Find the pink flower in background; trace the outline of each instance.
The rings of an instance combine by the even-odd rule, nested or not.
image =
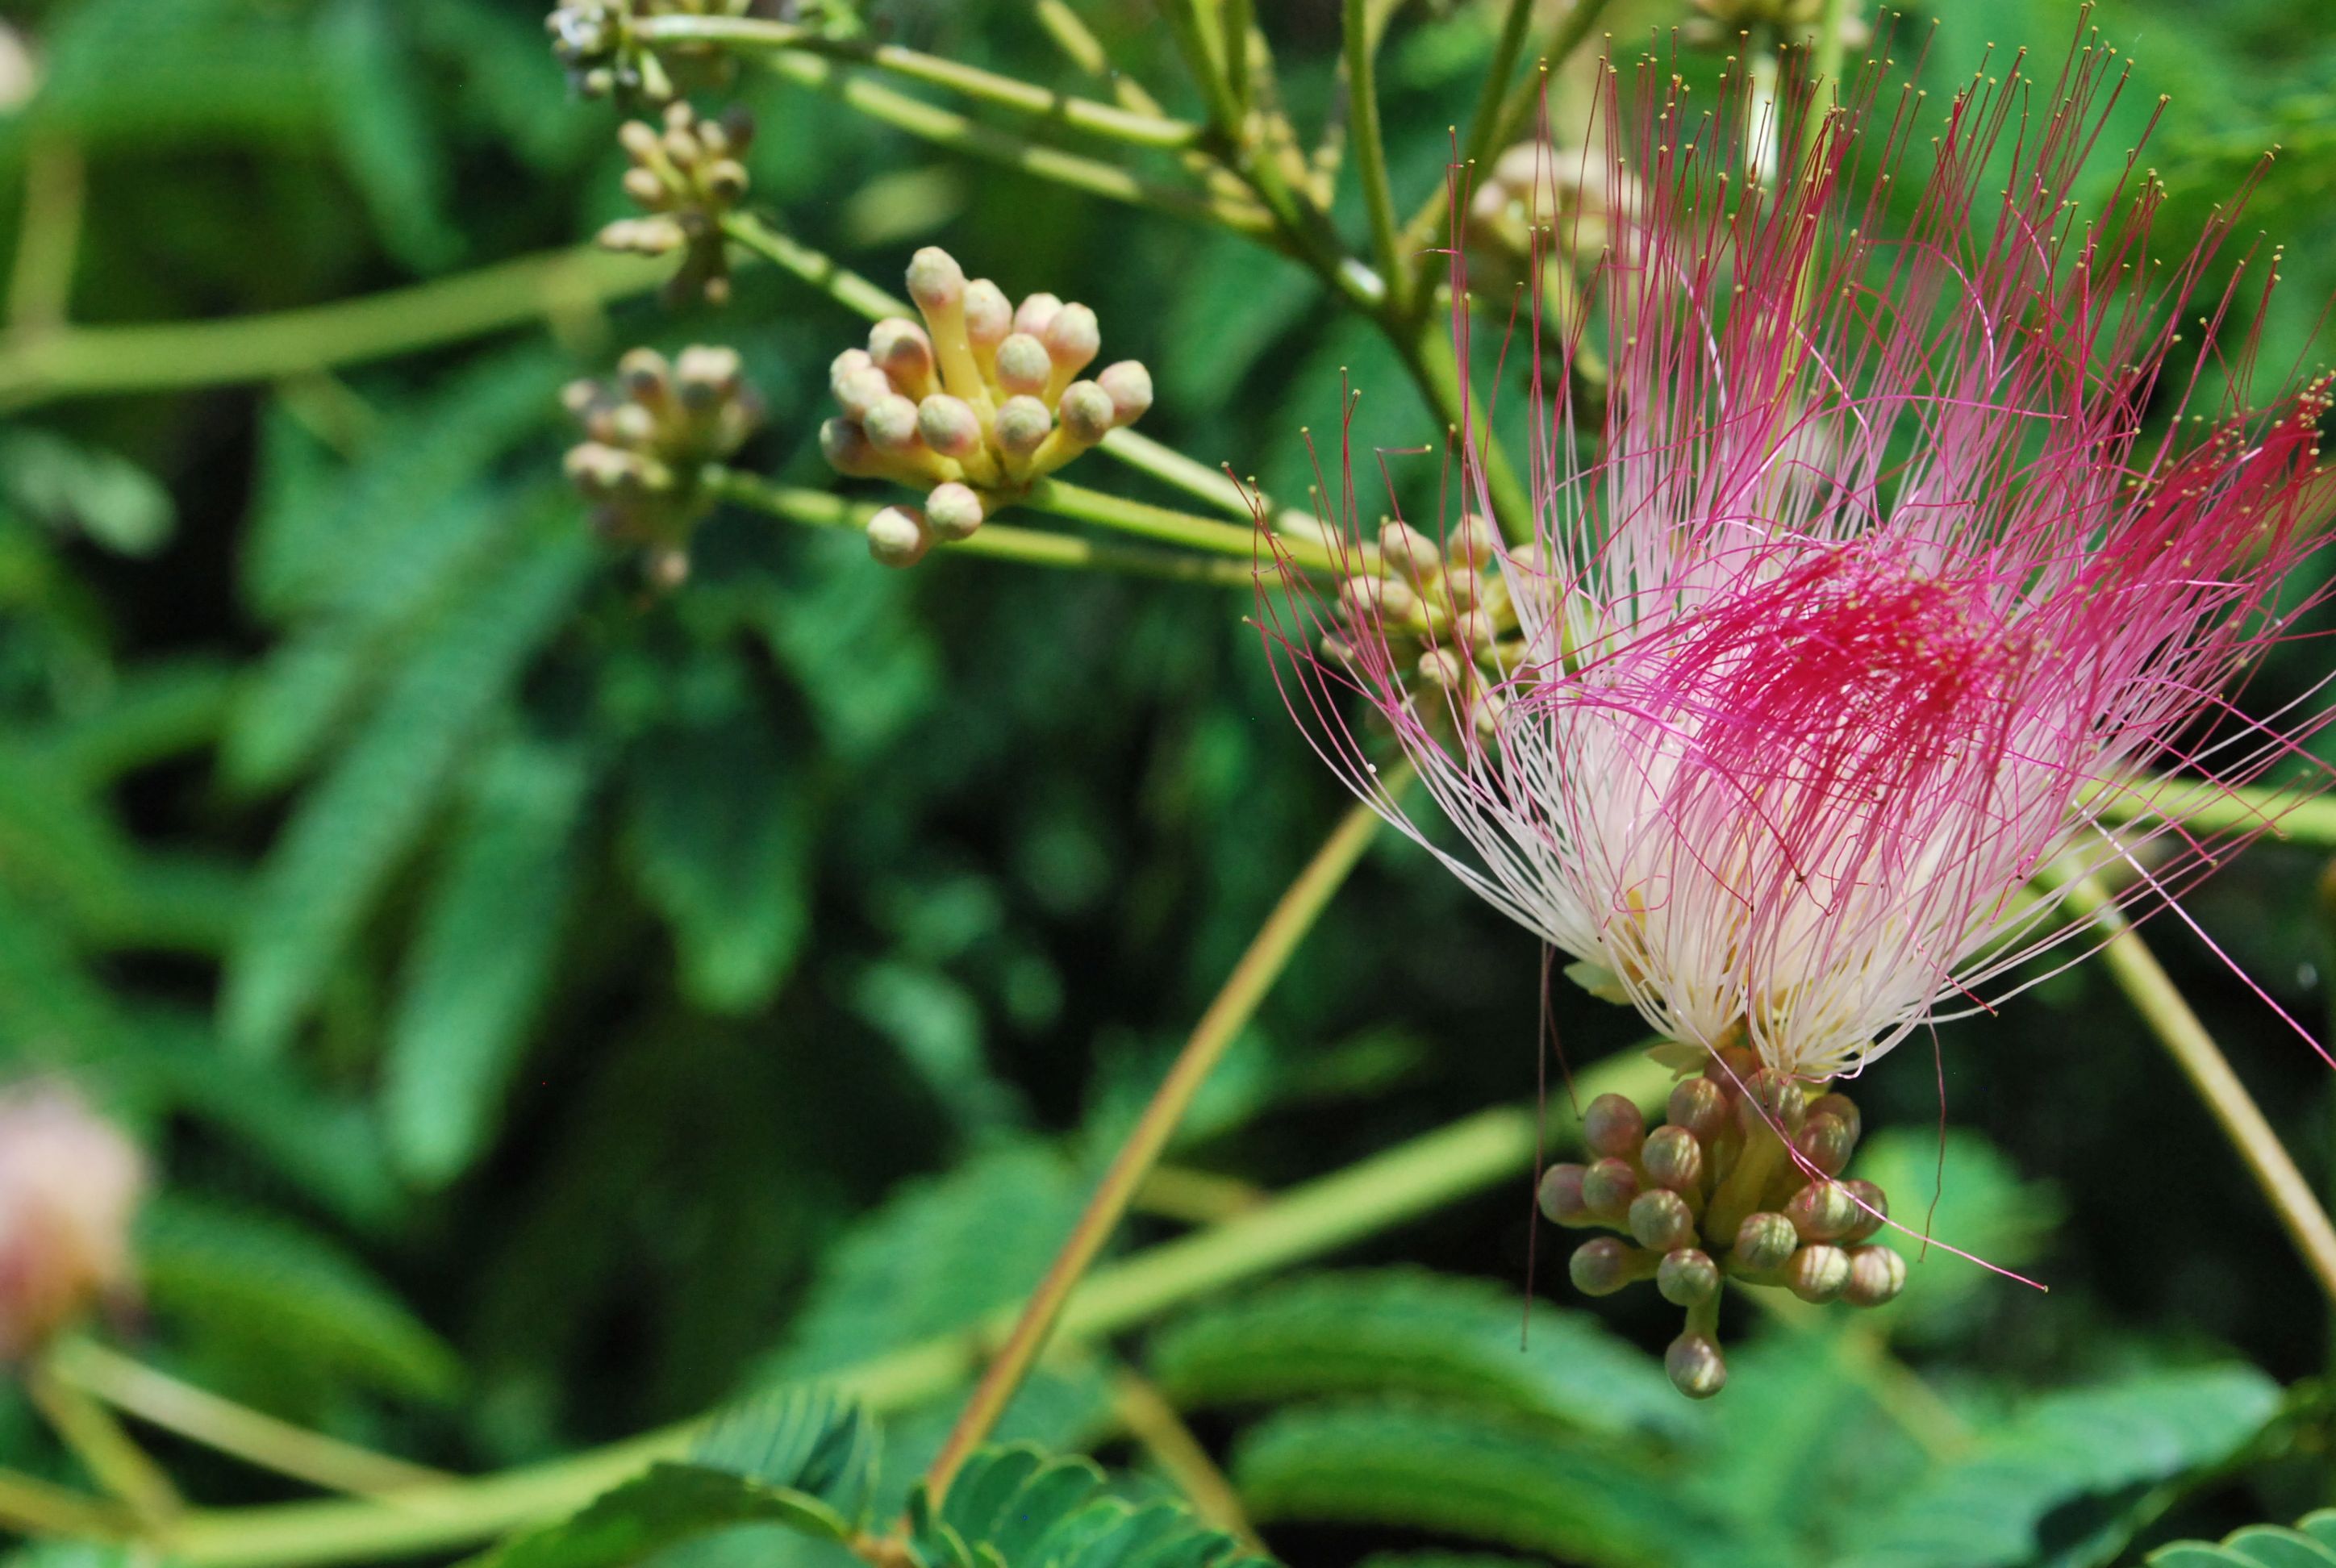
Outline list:
[[[118,1128],[93,1115],[76,1096],[57,1086],[34,1084],[0,1092],[0,1360],[24,1357],[102,1300],[129,1288],[132,1273],[129,1229],[146,1185],[144,1164],[136,1148]]]
[[[1767,1064],[1814,1080],[1855,1071],[1926,1020],[1971,1011],[1984,985],[2065,934],[2029,880],[2057,856],[2072,871],[2147,865],[2134,893],[2177,890],[2220,850],[2165,817],[2103,837],[2092,820],[2145,767],[2179,767],[2224,787],[2259,774],[2320,712],[2278,730],[2240,718],[2222,694],[2292,622],[2276,601],[2283,577],[2321,537],[2316,423],[2330,404],[2324,381],[2247,409],[2254,337],[2234,326],[2242,286],[2268,291],[2275,254],[2208,295],[2199,286],[2227,218],[2194,255],[2157,263],[2147,253],[2158,188],[2128,160],[2105,220],[2087,222],[2069,198],[2115,90],[2106,50],[2080,49],[2056,83],[1978,78],[1939,115],[1910,91],[1893,116],[1874,112],[1870,80],[1776,190],[1746,185],[1747,138],[1772,132],[1740,96],[1704,116],[1664,68],[1645,71],[1639,115],[1604,136],[1614,223],[1586,312],[1531,304],[1537,362],[1526,424],[1534,544],[1501,549],[1475,517],[1422,532],[1397,521],[1368,549],[1349,495],[1340,541],[1349,571],[1332,607],[1284,560],[1288,602],[1265,595],[1263,624],[1294,713],[1355,788],[1503,912],[1596,970],[1667,1037],[1708,1047],[1747,1043]],[[1463,844],[1406,818],[1349,722],[1356,695],[1384,721]],[[1492,510],[1475,457],[1475,411],[1460,472],[1475,512]],[[1603,362],[1602,409],[1585,404],[1582,371]],[[1455,311],[1464,364],[1470,320]]]

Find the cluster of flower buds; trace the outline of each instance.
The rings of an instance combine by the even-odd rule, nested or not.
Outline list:
[[[681,92],[724,84],[735,69],[727,53],[714,43],[668,44],[654,50],[646,47],[631,30],[638,18],[663,15],[713,16],[745,15],[754,0],[564,0],[545,19],[554,54],[566,70],[572,86],[585,95],[598,97],[620,93],[662,102]]]
[[[1728,46],[1747,34],[1766,34],[1773,43],[1799,44],[1812,39],[1825,13],[1825,0],[1690,0],[1697,14],[1683,24],[1679,33],[1689,42],[1701,47]],[[1843,47],[1852,50],[1864,48],[1872,33],[1853,2],[1842,7],[1839,25]]]
[[[1595,262],[1612,239],[1617,219],[1628,219],[1639,190],[1634,180],[1620,190],[1609,189],[1612,177],[1607,159],[1578,146],[1560,146],[1545,141],[1531,141],[1512,146],[1496,158],[1489,170],[1479,170],[1468,200],[1468,238],[1472,248],[1488,248],[1519,259],[1536,254],[1582,268]]]
[[[1664,1299],[1688,1310],[1687,1329],[1669,1346],[1665,1366],[1675,1386],[1691,1398],[1709,1398],[1725,1385],[1728,1369],[1716,1339],[1717,1303],[1725,1280],[1786,1289],[1804,1300],[1874,1307],[1893,1300],[1906,1281],[1905,1262],[1894,1248],[1868,1242],[1887,1218],[1886,1197],[1870,1182],[1841,1179],[1862,1125],[1855,1105],[1838,1092],[1812,1096],[1801,1083],[1733,1048],[1672,1089],[1666,1123],[1649,1131],[1639,1107],[1621,1096],[1601,1096],[1584,1112],[1584,1137],[1592,1163],[1552,1165],[1541,1183],[1540,1205],[1546,1217],[1565,1227],[1609,1227],[1623,1235],[1592,1239],[1575,1251],[1569,1271],[1585,1294],[1604,1295],[1650,1278]]]
[[[686,545],[690,530],[709,504],[701,482],[703,467],[735,453],[761,419],[762,402],[744,379],[738,355],[727,346],[686,347],[672,363],[652,349],[636,348],[621,358],[613,382],[571,382],[562,398],[588,438],[566,453],[565,472],[592,507],[593,523],[605,539],[648,547],[652,579],[666,586],[676,585],[687,572]]]
[[[1427,705],[1430,715],[1445,707],[1466,715],[1480,733],[1489,736],[1497,726],[1504,700],[1498,688],[1504,669],[1514,668],[1518,622],[1507,579],[1501,569],[1501,537],[1490,520],[1471,511],[1450,529],[1442,545],[1400,520],[1381,527],[1375,554],[1363,569],[1342,578],[1335,605],[1343,629],[1324,635],[1322,653],[1351,667],[1358,662],[1358,647],[1383,648],[1398,667],[1390,673],[1435,691],[1442,701]]]
[[[832,467],[846,476],[890,479],[928,492],[923,507],[887,506],[867,526],[871,553],[888,565],[910,566],[938,541],[960,541],[1036,482],[1144,414],[1153,399],[1150,374],[1139,361],[1117,361],[1089,380],[1081,374],[1098,355],[1101,339],[1095,314],[1086,307],[1039,292],[1015,304],[988,278],[969,279],[947,251],[929,246],[912,258],[906,279],[924,325],[896,317],[875,323],[866,348],[847,349],[831,365],[831,388],[844,412],[821,428],[822,449]]]
[[[696,297],[719,306],[729,297],[730,283],[721,219],[745,198],[749,178],[742,161],[754,131],[751,115],[735,106],[718,120],[702,120],[686,102],[676,102],[665,108],[662,131],[643,120],[625,122],[618,139],[632,164],[622,180],[626,194],[647,211],[647,217],[612,221],[599,234],[599,244],[608,249],[654,256],[686,249],[683,266],[667,286],[668,301],[677,304]]]
[[[145,1165],[137,1149],[119,1129],[92,1114],[74,1094],[54,1086],[34,1085],[0,1093],[0,1359],[17,1360],[30,1354],[95,1306],[128,1292],[132,1281],[130,1227],[146,1186]]]

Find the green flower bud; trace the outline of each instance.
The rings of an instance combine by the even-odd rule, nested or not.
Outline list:
[[[670,365],[664,356],[652,349],[638,347],[621,355],[617,367],[618,378],[627,394],[646,404],[655,404],[663,400],[669,385]]]
[[[1385,570],[1403,572],[1415,578],[1434,573],[1441,566],[1441,559],[1433,543],[1416,530],[1397,520],[1383,526],[1378,536],[1378,544]]]
[[[1000,449],[1016,457],[1026,457],[1037,451],[1053,429],[1053,417],[1044,404],[1034,396],[1021,395],[1009,398],[999,409],[992,426]]]
[[[1096,382],[1111,398],[1114,412],[1114,424],[1120,426],[1131,425],[1150,409],[1153,400],[1153,386],[1148,369],[1139,361],[1124,360],[1113,363],[1097,375]]]
[[[1037,292],[1027,297],[1016,310],[1012,324],[1014,331],[1042,337],[1047,326],[1064,305],[1057,296],[1046,292]]]
[[[1582,1195],[1584,1167],[1574,1163],[1551,1165],[1543,1174],[1538,1189],[1538,1203],[1543,1215],[1557,1225],[1578,1228],[1594,1223]]]
[[[865,530],[871,555],[881,563],[896,568],[913,565],[925,555],[934,541],[932,533],[921,513],[912,508],[891,506],[881,510],[870,519]]]
[[[1691,1307],[1708,1300],[1719,1288],[1721,1275],[1718,1264],[1705,1252],[1693,1247],[1682,1247],[1668,1252],[1660,1262],[1656,1277],[1657,1290],[1666,1300],[1681,1307]]]
[[[1646,1138],[1640,1153],[1640,1161],[1650,1178],[1665,1187],[1683,1193],[1698,1190],[1703,1172],[1704,1156],[1701,1144],[1685,1126],[1668,1125],[1655,1128]]]
[[[976,349],[995,349],[1012,330],[1013,308],[1005,293],[988,278],[976,278],[967,285],[963,297],[968,337]]]
[[[1446,557],[1454,568],[1482,571],[1497,559],[1501,537],[1494,525],[1482,515],[1472,511],[1464,515],[1459,523],[1450,530],[1445,543]]]
[[[620,124],[617,136],[620,146],[626,153],[638,163],[654,166],[664,159],[657,131],[645,122],[628,121]]]
[[[743,363],[735,350],[723,346],[694,346],[685,348],[675,361],[673,374],[676,394],[685,406],[702,411],[725,399],[737,396],[743,383]]]
[[[1406,585],[1389,579],[1362,576],[1346,579],[1338,589],[1338,611],[1351,624],[1361,626],[1384,621],[1400,624],[1410,621],[1418,609],[1416,598]]]
[[[1862,1116],[1854,1103],[1842,1093],[1830,1092],[1818,1097],[1810,1104],[1810,1115],[1825,1115],[1833,1116],[1843,1123],[1846,1128],[1850,1145],[1854,1147],[1862,1132]]]
[[[628,198],[640,206],[653,209],[659,209],[670,205],[671,193],[664,181],[650,169],[637,166],[627,170],[621,178],[621,188]]]
[[[1639,1182],[1629,1163],[1619,1159],[1602,1158],[1586,1166],[1582,1187],[1584,1202],[1594,1217],[1605,1223],[1624,1224],[1630,1206],[1639,1193]]]
[[[918,406],[918,429],[926,443],[943,455],[962,459],[981,447],[983,439],[980,419],[969,404],[946,394],[935,394],[925,398]]]
[[[1833,1115],[1813,1110],[1795,1139],[1795,1145],[1801,1154],[1826,1176],[1837,1175],[1846,1164],[1853,1147],[1853,1136],[1847,1125]]]
[[[1806,1241],[1831,1241],[1844,1235],[1862,1215],[1845,1186],[1831,1180],[1806,1184],[1788,1201],[1784,1211],[1800,1236]]]
[[[1851,1260],[1844,1249],[1821,1242],[1802,1247],[1784,1267],[1784,1283],[1794,1295],[1810,1303],[1824,1303],[1840,1297],[1851,1276]]]
[[[719,158],[707,162],[701,176],[701,183],[708,197],[721,206],[734,205],[745,196],[750,185],[749,176],[744,166],[734,159]]]
[[[1637,1152],[1645,1133],[1644,1116],[1638,1106],[1625,1096],[1611,1093],[1599,1096],[1591,1101],[1583,1113],[1583,1137],[1586,1146],[1596,1154],[1627,1159]]]
[[[984,507],[978,493],[965,484],[947,482],[936,487],[928,496],[925,510],[927,524],[937,538],[946,541],[958,541],[971,536],[984,521]]]
[[[1885,1193],[1876,1183],[1862,1179],[1854,1179],[1841,1184],[1857,1203],[1855,1217],[1839,1238],[1844,1243],[1861,1242],[1874,1235],[1884,1225],[1888,1213],[1888,1201]]]
[[[1591,1297],[1610,1295],[1648,1275],[1650,1259],[1614,1237],[1598,1237],[1585,1242],[1573,1252],[1569,1263],[1569,1273],[1577,1290]]]
[[[1762,1212],[1747,1214],[1740,1223],[1731,1253],[1731,1261],[1748,1271],[1765,1273],[1778,1268],[1792,1257],[1799,1244],[1799,1234],[1790,1220],[1781,1213]]]
[[[896,455],[918,450],[921,446],[918,404],[897,394],[887,394],[868,409],[860,420],[870,442],[879,453]]]
[[[1855,1307],[1877,1307],[1893,1300],[1903,1290],[1908,1274],[1904,1260],[1894,1249],[1882,1245],[1854,1247],[1849,1252],[1850,1274],[1841,1298]]]
[[[1807,1110],[1807,1096],[1802,1084],[1779,1069],[1762,1067],[1746,1081],[1747,1095],[1737,1108],[1739,1124],[1748,1135],[1759,1127],[1773,1126],[1789,1139],[1804,1125]]]
[[[1634,1241],[1654,1251],[1664,1252],[1689,1245],[1697,1240],[1695,1220],[1685,1200],[1679,1193],[1659,1187],[1639,1193],[1627,1210],[1628,1225]]]
[[[907,289],[917,305],[930,315],[934,312],[955,313],[962,307],[968,283],[961,267],[951,255],[940,248],[928,246],[915,252],[906,274]]]
[[[1471,667],[1453,648],[1430,648],[1421,656],[1417,667],[1420,677],[1428,685],[1445,692],[1456,692],[1465,689]]]
[[[1064,433],[1083,447],[1095,444],[1114,427],[1114,409],[1110,395],[1093,381],[1074,382],[1065,390],[1057,405],[1057,415]]]
[[[1704,1399],[1717,1395],[1725,1387],[1728,1374],[1723,1356],[1715,1342],[1701,1335],[1682,1334],[1670,1344],[1665,1354],[1665,1369],[1675,1388],[1690,1398]]]
[[[1700,1143],[1710,1143],[1728,1124],[1731,1101],[1727,1090],[1712,1078],[1698,1076],[1682,1080],[1672,1088],[1667,1105],[1668,1121],[1689,1133]]]
[[[1010,394],[1042,394],[1053,372],[1052,361],[1040,339],[1029,334],[1017,332],[1008,336],[998,346],[996,358],[998,384]]]

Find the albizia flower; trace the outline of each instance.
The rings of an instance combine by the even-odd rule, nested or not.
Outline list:
[[[2115,93],[2107,50],[2084,47],[2053,83],[1981,76],[1939,113],[1911,91],[1877,115],[1871,73],[1771,189],[1747,183],[1747,139],[1776,131],[1740,95],[1698,115],[1665,66],[1644,72],[1640,113],[1603,134],[1614,223],[1592,291],[1602,353],[1585,352],[1583,312],[1531,309],[1552,373],[1534,372],[1528,424],[1533,543],[1504,549],[1475,516],[1420,531],[1396,521],[1368,549],[1346,484],[1346,581],[1327,606],[1283,563],[1294,593],[1261,616],[1293,710],[1354,787],[1488,901],[1555,948],[1601,969],[1661,1034],[1715,1049],[1747,1045],[1764,1066],[1810,1082],[1856,1071],[1925,1021],[1979,1007],[1981,988],[2065,933],[2029,880],[2057,857],[2076,875],[2115,862],[2143,869],[2136,892],[2178,887],[2222,848],[2165,819],[2108,837],[2094,820],[2147,766],[2178,765],[2220,786],[2253,777],[2292,741],[2229,706],[2232,682],[2293,619],[2275,601],[2283,576],[2317,541],[2317,420],[2330,404],[2324,381],[2246,406],[2255,345],[2238,289],[2268,291],[2277,256],[2195,299],[2229,219],[2171,263],[2148,256],[2161,189],[2128,158],[2102,219],[2087,221],[2070,194]],[[1465,850],[1406,819],[1350,722],[1356,696],[1385,722]],[[1476,456],[1480,409],[1460,441],[1462,488],[1477,513],[1492,511]],[[1582,404],[1585,370],[1608,366],[1602,409]],[[1455,310],[1464,365],[1470,318]]]

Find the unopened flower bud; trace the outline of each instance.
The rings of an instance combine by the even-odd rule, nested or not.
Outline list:
[[[822,423],[820,431],[820,443],[822,455],[832,469],[847,477],[876,477],[884,472],[881,459],[859,424],[848,418],[831,418]]]
[[[949,253],[940,248],[928,246],[914,253],[905,277],[910,297],[926,312],[956,312],[962,307],[968,281],[960,266]]]
[[[875,323],[871,331],[867,354],[873,364],[906,395],[920,398],[932,392],[935,368],[931,341],[922,327],[902,317],[889,317]]]
[[[1114,427],[1114,409],[1110,395],[1093,381],[1074,382],[1064,392],[1057,405],[1057,414],[1063,432],[1083,447],[1095,444]]]
[[[676,394],[685,406],[700,411],[737,394],[742,385],[743,366],[739,355],[725,346],[686,346],[674,362],[673,379]]]
[[[1813,1111],[1795,1138],[1795,1146],[1802,1155],[1826,1176],[1837,1175],[1847,1162],[1852,1150],[1853,1139],[1848,1125],[1833,1115]]]
[[[946,482],[936,487],[927,497],[925,513],[927,524],[938,539],[954,542],[970,537],[984,521],[984,506],[978,494],[968,486],[956,482]]]
[[[861,422],[876,451],[892,455],[917,450],[920,440],[918,405],[899,394],[887,394],[866,411]]]
[[[1850,1273],[1841,1297],[1852,1306],[1871,1308],[1882,1305],[1894,1299],[1903,1290],[1908,1275],[1904,1259],[1893,1248],[1882,1245],[1854,1247],[1849,1251]]]
[[[1414,579],[1432,574],[1441,566],[1441,559],[1434,544],[1417,531],[1398,520],[1386,524],[1380,530],[1377,541],[1383,564],[1391,572],[1399,571]]]
[[[1841,1296],[1851,1276],[1851,1259],[1843,1249],[1829,1244],[1818,1243],[1802,1247],[1785,1266],[1783,1281],[1795,1296],[1813,1303],[1824,1303]]]
[[[1053,363],[1039,337],[1018,331],[1008,336],[998,346],[996,358],[996,371],[999,386],[1011,394],[1042,394],[1053,372]]]
[[[888,399],[900,395],[888,377],[872,365],[863,364],[831,375],[831,390],[836,400],[849,416],[864,424],[874,408]]]
[[[1496,559],[1501,537],[1491,521],[1478,513],[1469,511],[1449,531],[1445,543],[1446,557],[1454,568],[1482,571]]]
[[[1061,310],[1063,303],[1057,296],[1046,292],[1038,292],[1027,297],[1016,310],[1012,324],[1014,331],[1040,337],[1056,314]]]
[[[654,209],[667,206],[671,193],[664,181],[651,170],[638,166],[627,170],[621,179],[621,188],[628,198],[641,206]]]
[[[1627,1212],[1628,1227],[1634,1240],[1654,1251],[1665,1252],[1691,1244],[1697,1238],[1695,1221],[1684,1198],[1668,1188],[1656,1187],[1640,1193],[1631,1203]]]
[[[1729,1096],[1722,1086],[1711,1078],[1699,1076],[1684,1079],[1675,1086],[1668,1100],[1667,1114],[1669,1123],[1690,1133],[1698,1142],[1708,1143],[1728,1125],[1729,1118]]]
[[[968,403],[946,394],[933,394],[918,405],[918,429],[927,444],[942,454],[961,459],[982,446],[982,433],[979,418]]]
[[[663,355],[650,348],[638,347],[627,352],[618,362],[617,372],[618,380],[628,394],[646,403],[654,403],[663,398],[669,382],[670,366]]]
[[[1864,1242],[1877,1232],[1885,1222],[1889,1212],[1886,1193],[1875,1183],[1863,1179],[1855,1179],[1841,1183],[1857,1206],[1855,1217],[1839,1238],[1845,1244]]]
[[[144,1163],[134,1145],[113,1125],[95,1116],[74,1095],[54,1086],[32,1086],[0,1093],[0,1360],[24,1358],[104,1298],[128,1289],[131,1277],[131,1223],[145,1188]]]
[[[1026,457],[1037,451],[1052,430],[1053,417],[1043,403],[1034,396],[1021,395],[1009,398],[1000,407],[992,425],[999,447],[1012,456]]]
[[[1595,1222],[1583,1197],[1584,1166],[1571,1163],[1551,1165],[1543,1176],[1538,1190],[1538,1203],[1543,1214],[1557,1225],[1578,1228]]]
[[[1705,1336],[1683,1334],[1670,1343],[1664,1359],[1666,1372],[1677,1391],[1693,1399],[1707,1399],[1719,1393],[1726,1385],[1728,1375],[1725,1360],[1717,1344]]]
[[[894,567],[912,566],[929,551],[934,537],[923,516],[916,509],[891,505],[880,511],[871,518],[865,528],[871,555],[881,563]]]
[[[637,162],[653,164],[662,158],[663,154],[657,129],[643,122],[628,121],[620,124],[617,137],[622,150]]]
[[[1094,360],[1100,349],[1099,325],[1093,310],[1076,302],[1064,305],[1050,319],[1040,335],[1059,375],[1066,380]]]
[[[1012,330],[1013,308],[1004,292],[988,278],[977,278],[967,284],[963,300],[968,339],[977,349],[995,349]]]
[[[1806,1184],[1792,1196],[1783,1211],[1804,1240],[1832,1241],[1844,1235],[1852,1228],[1862,1213],[1844,1185],[1831,1180]]]
[[[1731,1261],[1748,1271],[1766,1273],[1781,1266],[1794,1254],[1801,1238],[1789,1218],[1780,1213],[1762,1212],[1747,1214],[1740,1223],[1731,1253]]]
[[[1649,1275],[1650,1260],[1616,1237],[1597,1237],[1577,1248],[1569,1262],[1569,1271],[1575,1288],[1587,1296],[1609,1295]]]
[[[1738,1110],[1739,1123],[1748,1134],[1760,1127],[1772,1127],[1789,1138],[1804,1125],[1807,1109],[1807,1096],[1801,1083],[1778,1069],[1763,1067],[1747,1079],[1747,1092]]]
[[[1683,1193],[1696,1191],[1700,1182],[1705,1164],[1702,1144],[1686,1127],[1676,1125],[1664,1125],[1648,1134],[1640,1153],[1640,1161],[1650,1178],[1666,1188]]]
[[[1625,1222],[1630,1203],[1639,1194],[1638,1178],[1627,1161],[1605,1157],[1586,1166],[1582,1185],[1583,1199],[1592,1215],[1603,1222],[1620,1224]]]
[[[1150,409],[1153,400],[1153,386],[1148,369],[1139,361],[1123,360],[1107,366],[1095,377],[1096,382],[1111,398],[1114,412],[1114,424],[1122,426],[1133,424]]]
[[[1383,621],[1400,623],[1409,622],[1418,611],[1417,599],[1405,584],[1389,579],[1365,576],[1349,578],[1341,583],[1338,594],[1339,610],[1350,623],[1359,626]]]
[[[1656,1281],[1659,1294],[1676,1306],[1691,1307],[1708,1300],[1718,1290],[1721,1277],[1718,1264],[1705,1252],[1693,1247],[1682,1247],[1666,1253],[1658,1267]]]
[[[749,177],[744,166],[735,160],[721,157],[707,163],[700,176],[700,182],[707,194],[722,204],[735,204],[745,195],[749,187]]]
[[[1421,656],[1417,667],[1422,681],[1440,690],[1455,693],[1465,689],[1470,665],[1455,651],[1448,648],[1429,648]]]
[[[1586,1147],[1598,1155],[1627,1158],[1635,1154],[1645,1134],[1644,1117],[1637,1105],[1623,1096],[1610,1093],[1599,1096],[1591,1101],[1583,1112],[1583,1137]]]
[[[1830,1092],[1815,1099],[1809,1106],[1809,1114],[1813,1116],[1819,1115],[1830,1115],[1842,1122],[1845,1126],[1850,1145],[1854,1148],[1862,1130],[1862,1116],[1856,1105],[1849,1097],[1837,1092]]]

